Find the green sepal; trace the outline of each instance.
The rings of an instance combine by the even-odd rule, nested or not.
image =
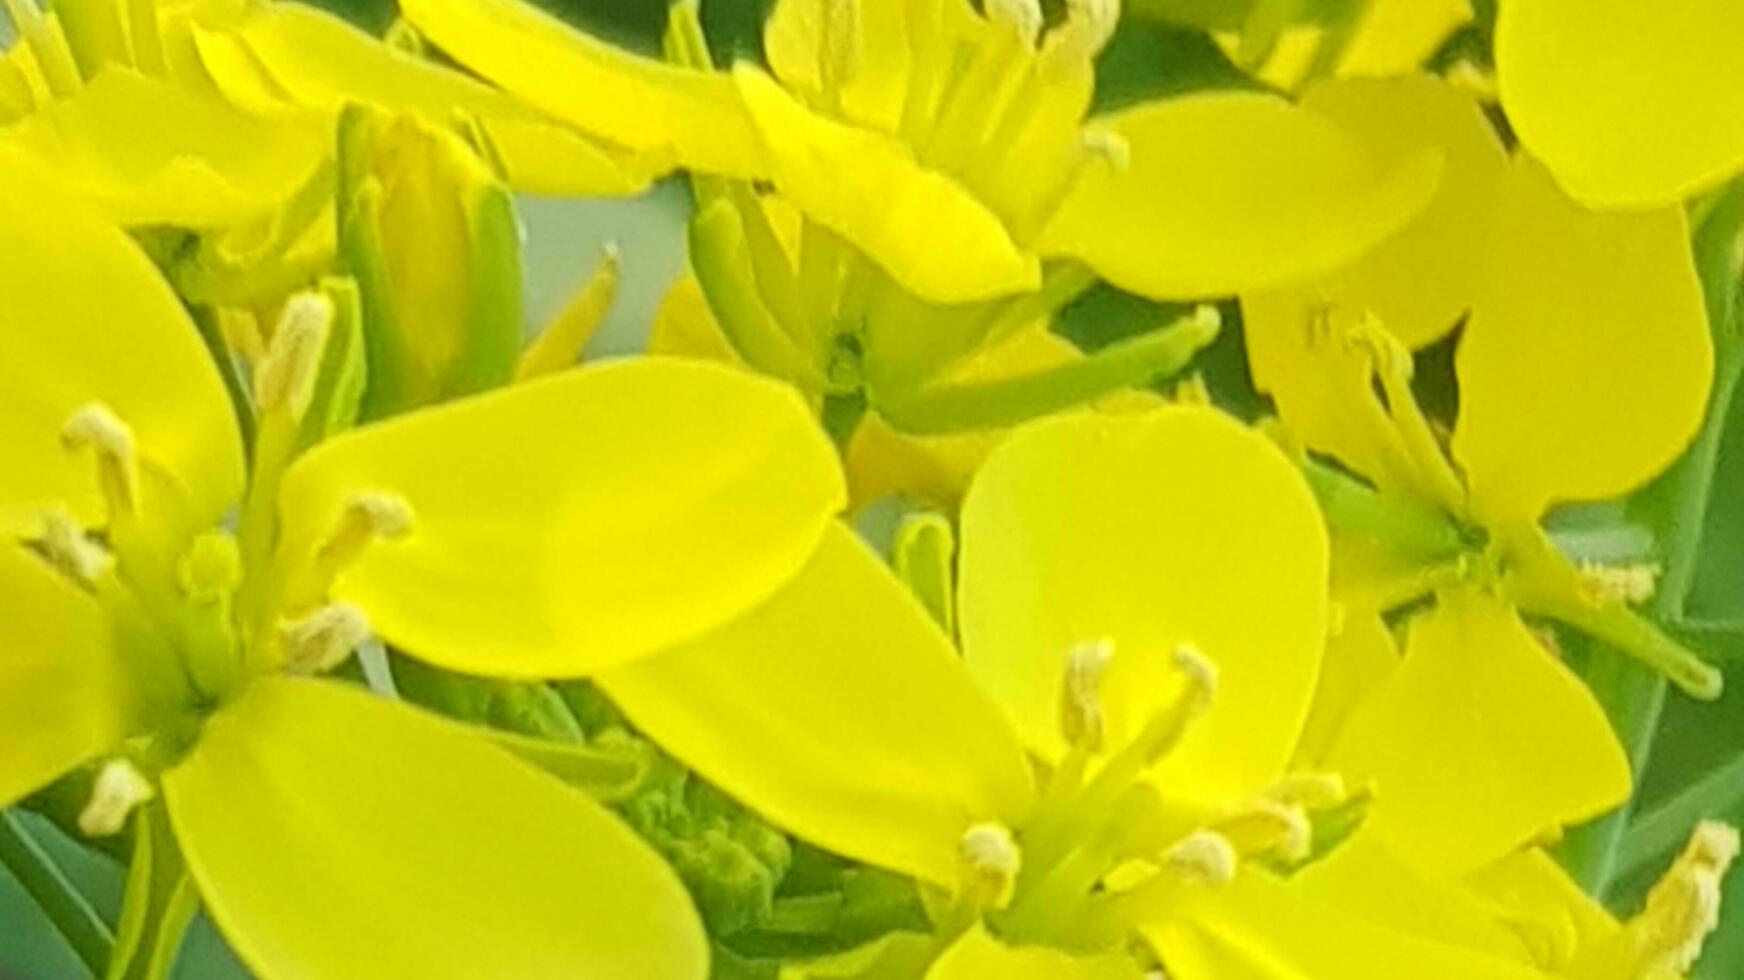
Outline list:
[[[441,394],[446,399],[506,385],[513,379],[522,343],[523,268],[520,245],[521,229],[512,192],[499,182],[474,187],[466,206],[471,235],[470,289],[463,348],[454,372],[446,380]]]
[[[334,314],[311,402],[302,420],[301,447],[306,448],[355,426],[358,420],[368,379],[361,297],[356,282],[348,277],[326,277],[318,286],[333,304]]]
[[[809,392],[821,391],[825,382],[818,368],[806,359],[766,306],[759,289],[751,248],[739,209],[727,198],[718,198],[702,206],[692,220],[689,236],[691,262],[709,305],[733,347],[750,366],[761,373],[788,380]]]
[[[134,814],[134,845],[123,894],[123,905],[112,953],[103,980],[161,980],[169,974],[199,902],[163,805],[151,802]]]
[[[949,521],[943,515],[932,512],[920,512],[906,515],[896,533],[892,555],[895,571],[940,626],[949,634],[954,635],[955,623],[953,562],[955,547],[954,534]]]

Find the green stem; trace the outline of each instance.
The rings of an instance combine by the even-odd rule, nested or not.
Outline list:
[[[1692,827],[1700,820],[1730,812],[1744,800],[1744,753],[1715,769],[1702,779],[1632,822],[1622,840],[1616,864],[1618,877],[1628,877],[1634,871],[1674,849],[1687,837]]]
[[[1707,412],[1698,436],[1671,476],[1675,504],[1668,530],[1665,571],[1655,597],[1653,613],[1660,622],[1680,621],[1695,578],[1702,536],[1727,419],[1744,367],[1744,348],[1737,315],[1744,224],[1744,180],[1738,180],[1723,191],[1695,234],[1693,244],[1716,348],[1715,376]],[[1638,781],[1648,766],[1666,695],[1665,677],[1618,662],[1616,657],[1597,657],[1586,681],[1608,711]],[[1571,832],[1559,851],[1559,859],[1589,893],[1604,898],[1615,878],[1619,849],[1633,814],[1633,798],[1614,811]]]
[[[45,914],[93,976],[103,976],[114,938],[107,924],[21,823],[17,812],[0,812],[0,864],[8,869]]]
[[[1079,405],[1120,389],[1145,385],[1177,373],[1217,337],[1219,326],[1213,318],[1194,314],[1162,329],[1108,347],[1054,368],[1008,379],[919,390],[879,400],[876,406],[881,415],[899,430],[915,434],[937,434],[1003,427]]]
[[[1377,540],[1395,552],[1431,562],[1453,557],[1466,548],[1467,542],[1461,528],[1440,511],[1405,498],[1381,493],[1339,470],[1308,457],[1303,463],[1304,473],[1327,521],[1334,529]]]

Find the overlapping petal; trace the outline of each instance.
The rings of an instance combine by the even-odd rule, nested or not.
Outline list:
[[[355,493],[389,493],[401,497],[413,510],[413,529],[405,541],[378,544],[340,578],[335,593],[364,607],[383,636],[433,663],[476,673],[529,677],[578,676],[693,638],[766,598],[804,564],[845,494],[833,451],[796,396],[780,384],[711,364],[648,357],[579,369],[354,431],[317,447],[287,474],[283,497],[288,556],[294,563],[320,544]]]
[[[1474,512],[1482,520],[1535,519],[1552,503],[1616,497],[1640,485],[1676,458],[1693,436],[1705,412],[1712,372],[1712,344],[1683,214],[1676,207],[1636,213],[1599,213],[1585,210],[1559,192],[1542,166],[1522,157],[1508,171],[1497,206],[1498,222],[1482,260],[1486,271],[1456,359],[1462,401],[1452,451],[1466,471]]]
[[[963,511],[959,609],[966,660],[972,672],[1007,710],[1033,749],[1054,756],[1063,746],[1056,722],[1068,654],[1081,644],[1110,640],[1115,652],[1103,686],[1111,746],[1128,739],[1180,687],[1171,656],[1178,644],[1191,644],[1217,664],[1221,676],[1215,704],[1157,769],[1161,786],[1186,801],[1223,804],[1255,794],[1283,770],[1310,706],[1326,630],[1327,546],[1321,520],[1308,490],[1288,459],[1262,436],[1209,409],[1172,408],[1135,416],[1064,415],[1021,429],[993,453],[971,487]]]
[[[1054,947],[1011,945],[1000,941],[979,924],[972,927],[938,957],[925,974],[925,980],[1065,980],[1142,980],[1143,975],[1133,960],[1121,950],[1100,954],[1073,954]]]
[[[1496,29],[1496,57],[1503,104],[1524,145],[1546,163],[1569,194],[1591,205],[1605,207],[1648,207],[1673,204],[1744,169],[1744,60],[1737,58],[1736,41],[1744,35],[1744,6],[1729,0],[1662,0],[1651,5],[1624,0],[1516,0],[1502,4]]]
[[[132,429],[143,466],[184,490],[192,520],[212,524],[237,500],[244,479],[241,442],[227,394],[192,321],[150,260],[124,233],[7,153],[0,154],[0,283],[0,534],[35,534],[42,509],[64,503],[88,523],[102,517],[91,461],[63,449],[60,430],[74,411],[94,401],[105,404]]]
[[[531,980],[583,976],[624,980],[701,980],[707,973],[707,941],[685,890],[669,867],[597,803],[455,727],[404,706],[323,681],[266,679],[211,717],[191,754],[167,773],[163,783],[175,831],[205,904],[245,962],[264,977],[470,978],[505,975]]]
[[[55,575],[43,562],[13,543],[0,544],[0,594],[4,594],[7,612],[0,619],[0,745],[0,806],[7,806],[102,752],[117,747],[126,731],[127,703],[121,668],[111,649],[105,617],[92,599]]]
[[[696,642],[600,675],[599,681],[632,721],[685,763],[791,832],[840,853],[950,887],[958,880],[960,836],[972,823],[990,820],[1016,822],[1032,794],[1028,762],[996,706],[978,689],[923,608],[846,528],[835,525],[803,572],[772,599],[740,620]]]
[[[1330,121],[1273,96],[1248,93],[1214,93],[1148,103],[1091,122],[1125,139],[1131,154],[1125,166],[1089,168],[1042,235],[1041,251],[1079,257],[1117,286],[1155,298],[1195,298],[1277,287],[1331,272],[1395,232],[1431,199],[1440,167],[1433,154],[1415,155],[1383,168]]]
[[[331,126],[314,116],[283,116],[270,120],[250,115],[208,92],[182,87],[119,67],[110,67],[77,94],[48,104],[0,135],[0,145],[8,145],[33,159],[121,224],[132,226],[165,225],[201,229],[230,226],[272,212],[309,179],[330,150]]]
[[[1369,819],[1405,857],[1422,867],[1465,874],[1556,828],[1591,817],[1625,800],[1632,786],[1629,765],[1602,709],[1580,681],[1530,634],[1515,612],[1494,597],[1461,591],[1443,592],[1435,609],[1412,620],[1404,662],[1350,719],[1331,759],[1350,779],[1372,783],[1376,797]]]
[[[526,102],[594,136],[636,151],[668,154],[677,165],[717,174],[750,178],[763,175],[762,159],[755,136],[728,79],[718,74],[683,68],[634,55],[573,29],[519,0],[406,0],[402,13],[437,45],[464,64]]]

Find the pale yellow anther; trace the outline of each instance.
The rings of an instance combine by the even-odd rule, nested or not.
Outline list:
[[[1080,141],[1090,160],[1103,162],[1117,172],[1130,168],[1131,158],[1130,144],[1125,137],[1111,130],[1099,129],[1088,129],[1081,134]]]
[[[1349,797],[1347,785],[1340,773],[1308,771],[1288,774],[1280,779],[1265,791],[1265,797],[1281,804],[1299,806],[1311,811],[1323,810],[1344,803]]]
[[[243,570],[238,544],[233,535],[226,531],[212,530],[199,535],[183,556],[178,566],[179,583],[185,595],[197,602],[207,604],[218,602],[231,595],[241,582]]]
[[[1112,642],[1105,639],[1076,645],[1068,654],[1061,693],[1061,727],[1067,743],[1093,753],[1102,750],[1106,734],[1106,721],[1101,692],[1101,684],[1114,654]]]
[[[156,796],[153,786],[130,760],[118,758],[105,763],[94,780],[90,798],[78,816],[78,824],[82,832],[91,837],[109,836],[121,832],[131,811]]]
[[[283,412],[300,419],[312,398],[334,313],[333,303],[324,293],[306,291],[294,295],[286,301],[267,350],[256,366],[254,376],[254,393],[260,413]]]
[[[1194,689],[1194,694],[1201,710],[1208,708],[1215,698],[1218,682],[1217,666],[1196,647],[1188,642],[1176,645],[1172,655],[1175,666]]]
[[[1043,12],[1038,0],[986,0],[985,9],[990,21],[1010,27],[1025,44],[1033,46],[1040,34],[1044,21]]]
[[[1239,854],[1229,839],[1214,830],[1202,829],[1193,832],[1170,847],[1165,856],[1170,867],[1204,883],[1218,885],[1232,881],[1239,865]]]
[[[1048,37],[1043,51],[1048,57],[1068,62],[1087,62],[1096,57],[1112,38],[1118,25],[1121,13],[1120,0],[1066,0],[1066,18]]]
[[[1239,855],[1272,854],[1292,863],[1304,860],[1311,854],[1313,839],[1312,825],[1302,805],[1280,803],[1274,800],[1262,798],[1217,823],[1213,829],[1229,842]]]
[[[291,673],[309,675],[324,673],[338,666],[371,635],[370,625],[362,609],[347,603],[334,603],[320,608],[300,619],[284,624],[280,627],[286,670]]]
[[[959,852],[969,876],[969,883],[984,906],[997,909],[1010,905],[1018,875],[1022,868],[1022,853],[1009,828],[997,823],[981,823],[969,827],[960,838]]]
[[[1579,563],[1578,570],[1584,586],[1595,601],[1604,604],[1640,604],[1652,598],[1656,590],[1661,567],[1654,563],[1639,563],[1614,565],[1591,561]]]
[[[1715,821],[1703,821],[1695,830],[1685,849],[1670,869],[1649,892],[1643,910],[1626,925],[1635,957],[1633,976],[1648,980],[1685,973],[1698,960],[1707,937],[1719,926],[1723,878],[1740,851],[1740,836],[1737,828]]]
[[[400,497],[388,493],[372,492],[353,495],[334,528],[315,556],[317,566],[329,575],[336,573],[356,560],[371,543],[378,539],[395,540],[403,537],[410,532],[413,516],[410,506]]]
[[[90,586],[113,569],[115,561],[113,554],[97,542],[91,539],[73,516],[63,509],[56,508],[44,512],[40,519],[40,534],[35,543],[41,554],[59,571],[81,585]]]
[[[74,452],[91,450],[97,462],[99,486],[112,516],[136,513],[139,488],[139,473],[136,443],[131,428],[107,406],[97,401],[80,407],[68,419],[60,432],[63,447]]]

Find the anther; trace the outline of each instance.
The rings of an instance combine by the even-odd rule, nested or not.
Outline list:
[[[960,840],[959,852],[971,877],[971,884],[987,908],[1003,908],[1010,904],[1022,863],[1022,853],[1009,829],[999,823],[979,823],[967,829]]]
[[[988,18],[993,22],[1011,27],[1026,46],[1034,46],[1044,22],[1043,12],[1038,0],[987,0],[985,7]]]
[[[1097,56],[1112,38],[1118,25],[1121,12],[1120,0],[1066,0],[1066,19],[1050,34],[1044,47],[1045,56],[1071,63],[1087,62]]]
[[[1671,868],[1649,892],[1642,912],[1626,925],[1638,957],[1634,976],[1649,977],[1677,975],[1686,972],[1700,956],[1706,937],[1718,927],[1723,877],[1740,852],[1740,834],[1734,827],[1715,821],[1704,821],[1698,825],[1686,847]]]
[[[68,418],[61,431],[61,442],[68,451],[91,450],[97,461],[99,486],[113,519],[117,516],[135,514],[138,500],[139,476],[136,444],[132,430],[106,405],[94,401],[78,409]]]
[[[356,606],[346,603],[334,603],[320,608],[301,619],[283,624],[280,628],[286,669],[292,673],[310,675],[324,673],[336,667],[372,634],[365,614]]]
[[[1176,646],[1173,652],[1174,664],[1193,688],[1200,710],[1207,709],[1215,698],[1218,682],[1217,666],[1191,643],[1181,643]]]
[[[1095,754],[1103,748],[1106,735],[1106,722],[1101,693],[1101,684],[1114,654],[1113,644],[1105,639],[1076,646],[1068,654],[1060,702],[1062,731],[1068,744]]]
[[[1302,806],[1261,798],[1231,816],[1217,822],[1213,829],[1233,846],[1238,854],[1245,856],[1271,854],[1291,863],[1305,860],[1312,852],[1313,828],[1306,811]]]
[[[91,837],[109,836],[120,832],[132,811],[155,796],[155,790],[147,779],[129,760],[118,758],[109,761],[100,769],[93,784],[90,798],[78,817],[78,824],[82,832]]]
[[[1652,598],[1655,592],[1661,567],[1653,563],[1641,563],[1613,565],[1592,561],[1579,563],[1578,569],[1583,585],[1596,601],[1606,604],[1640,604]]]
[[[1190,834],[1170,847],[1165,856],[1171,867],[1207,884],[1220,885],[1232,881],[1239,864],[1239,855],[1230,840],[1216,831],[1201,829]]]
[[[300,419],[312,398],[334,313],[333,303],[324,293],[305,291],[291,296],[285,303],[267,351],[257,364],[254,376],[254,391],[257,405],[262,415],[279,410]]]
[[[411,509],[402,498],[395,495],[377,492],[355,494],[347,503],[346,507],[329,536],[316,552],[315,559],[318,568],[329,578],[355,561],[371,543],[378,539],[395,540],[404,537],[410,530],[413,517]]]
[[[40,535],[34,542],[42,555],[53,567],[82,586],[89,587],[113,568],[115,559],[111,552],[89,537],[71,514],[57,507],[42,514]]]

